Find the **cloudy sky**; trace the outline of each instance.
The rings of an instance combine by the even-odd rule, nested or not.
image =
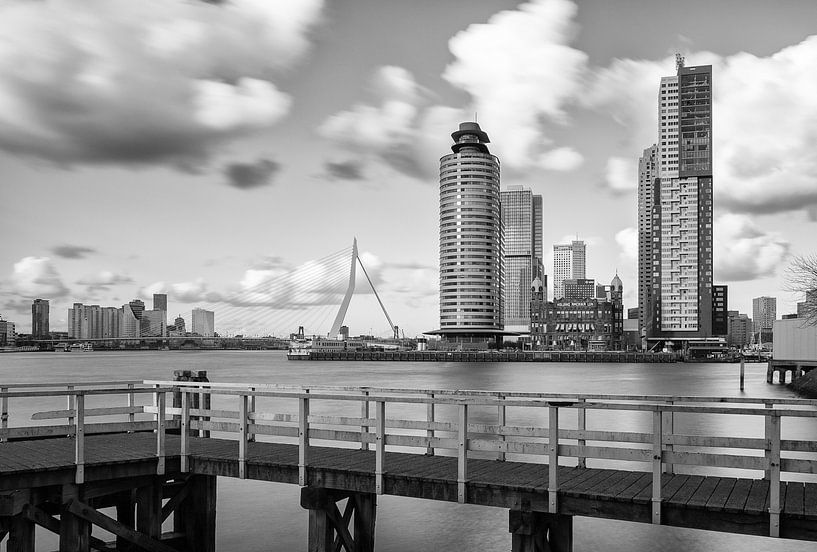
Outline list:
[[[356,235],[364,263],[393,319],[409,336],[437,327],[438,159],[448,151],[451,130],[476,114],[502,161],[502,187],[519,183],[544,196],[545,249],[576,236],[588,242],[588,276],[607,283],[617,270],[624,282],[626,306],[636,306],[636,165],[641,151],[657,139],[657,92],[660,77],[674,73],[674,52],[683,52],[689,65],[713,64],[714,88],[715,281],[730,285],[730,308],[751,313],[752,296],[778,295],[778,313],[792,312],[796,298],[782,291],[788,257],[817,251],[817,4],[812,0],[773,2],[762,0],[577,0],[502,1],[284,0],[4,0],[0,10],[0,314],[28,332],[32,298],[51,299],[51,329],[65,329],[67,309],[73,301],[118,306],[134,298],[167,291],[171,318],[198,306],[216,309],[217,332],[250,334],[285,333],[304,323],[308,332],[327,332],[349,267],[346,253]],[[371,293],[354,297],[347,320],[353,333],[388,334],[388,325]]]

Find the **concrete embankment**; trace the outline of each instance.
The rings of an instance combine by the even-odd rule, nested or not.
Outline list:
[[[788,385],[788,387],[803,397],[817,399],[817,370],[812,370]]]

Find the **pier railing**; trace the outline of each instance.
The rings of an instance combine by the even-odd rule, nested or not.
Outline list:
[[[547,482],[548,511],[558,514],[559,464],[586,467],[588,461],[636,462],[652,474],[652,523],[661,523],[662,475],[683,468],[721,468],[762,471],[769,484],[770,535],[779,536],[781,476],[788,480],[802,480],[817,472],[817,443],[810,439],[782,439],[782,421],[817,417],[817,401],[793,399],[661,396],[647,395],[560,394],[355,387],[297,387],[247,383],[227,384],[196,382],[147,381],[73,384],[62,384],[58,387],[4,385],[0,390],[3,412],[2,440],[69,436],[76,439],[76,480],[83,482],[85,461],[84,438],[88,434],[133,431],[156,432],[157,472],[165,473],[165,438],[169,429],[179,430],[181,470],[189,471],[192,437],[214,436],[237,439],[239,477],[247,478],[248,447],[255,440],[279,440],[298,445],[299,484],[306,485],[312,447],[319,446],[357,447],[375,452],[375,492],[383,494],[387,447],[457,457],[458,500],[465,503],[469,474],[469,458],[492,456],[500,461],[513,454],[513,460],[543,463],[542,479]],[[751,416],[763,430],[761,437],[684,434],[676,430],[675,417],[690,414],[708,417]],[[9,400],[42,399],[66,400],[67,408],[33,413],[32,420],[65,419],[67,423],[49,426],[7,427]],[[650,419],[645,431],[588,429],[587,418],[594,410],[603,416],[611,412],[641,412]],[[359,404],[359,415],[347,416],[319,414],[341,401]],[[86,397],[106,395],[112,401],[126,398],[128,405],[86,408]],[[426,413],[419,418],[386,416],[389,411],[410,409]],[[86,424],[87,417],[127,417],[123,420]],[[152,405],[136,405],[136,395],[151,393]],[[546,423],[530,423],[530,413],[546,412]],[[483,424],[486,411],[495,411],[495,422]],[[228,408],[209,408],[205,396]],[[523,418],[523,423],[511,423],[509,413]],[[442,410],[457,413],[453,416],[440,416]],[[268,403],[273,411],[256,407]]]

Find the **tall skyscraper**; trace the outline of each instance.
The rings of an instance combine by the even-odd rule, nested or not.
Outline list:
[[[712,336],[712,237],[712,91],[712,66],[685,67],[682,57],[678,56],[677,75],[662,78],[660,83],[658,120],[660,161],[658,168],[658,185],[653,190],[652,217],[640,212],[640,230],[651,233],[651,294],[647,294],[649,308],[644,309],[648,338],[678,340]],[[646,224],[641,227],[641,214]]]
[[[564,289],[563,282],[567,279],[586,279],[586,246],[584,241],[579,240],[575,240],[568,244],[554,244],[553,290],[554,290],[553,296],[554,300],[564,298]]]
[[[102,338],[108,338],[112,339],[120,337],[120,333],[122,316],[122,310],[115,307],[102,307]]]
[[[530,316],[531,284],[535,277],[542,277],[541,225],[541,196],[534,196],[531,190],[518,185],[501,192],[501,215],[504,231],[505,252],[504,261],[505,278],[503,306],[504,310],[504,330],[527,333],[530,329]]]
[[[167,294],[153,294],[153,310],[158,310],[167,311]]]
[[[137,320],[141,320],[142,314],[145,310],[145,306],[144,302],[138,299],[133,299],[129,304],[133,315]]]
[[[134,301],[133,301],[122,306],[122,313],[119,338],[140,338],[140,326],[141,310],[138,318],[136,315],[133,308]]]
[[[756,334],[762,331],[771,331],[773,327],[776,316],[776,297],[761,296],[753,299],[753,312],[752,316],[753,322],[753,330]]]
[[[503,237],[500,207],[500,167],[498,158],[492,155],[488,150],[489,136],[474,122],[463,122],[451,136],[454,142],[451,148],[453,153],[443,156],[440,161],[440,329],[435,332],[451,340],[469,340],[501,335],[504,327],[503,298],[504,287],[503,254]]]
[[[639,335],[645,334],[652,321],[650,308],[652,293],[652,279],[653,273],[652,258],[653,242],[652,223],[654,199],[658,194],[657,189],[659,174],[659,152],[657,144],[645,149],[639,161],[638,208],[638,275]]]
[[[32,336],[36,339],[46,339],[50,337],[49,320],[50,316],[49,309],[49,301],[42,299],[35,299],[32,304]]]
[[[103,309],[98,305],[84,305],[81,303],[74,303],[73,308],[68,309],[68,337],[74,339],[90,339],[103,337]]]
[[[199,308],[194,308],[192,312],[192,333],[200,335],[204,337],[214,337],[214,312]]]

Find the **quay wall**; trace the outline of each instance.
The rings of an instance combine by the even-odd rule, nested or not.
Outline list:
[[[665,363],[679,362],[682,357],[675,353],[656,353],[612,351],[496,351],[489,352],[481,351],[310,351],[309,355],[293,356],[288,358],[295,360],[359,361],[462,362],[582,362]]]

